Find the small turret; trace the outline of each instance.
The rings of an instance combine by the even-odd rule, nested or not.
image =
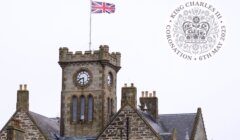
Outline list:
[[[109,53],[109,46],[107,45],[100,45],[99,49],[100,47],[100,51],[102,51],[108,53]]]
[[[27,86],[26,84],[24,85],[20,85],[20,87],[18,91],[17,92],[17,100],[16,109],[22,111],[29,111],[29,91],[27,90]]]

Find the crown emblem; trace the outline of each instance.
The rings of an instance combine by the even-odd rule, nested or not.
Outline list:
[[[185,40],[186,43],[205,43],[207,42],[206,39],[210,26],[209,23],[205,22],[200,22],[200,18],[198,16],[194,16],[196,17],[193,17],[192,22],[188,21],[185,21],[182,26],[186,39]]]

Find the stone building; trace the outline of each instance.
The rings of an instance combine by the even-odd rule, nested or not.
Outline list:
[[[139,105],[137,105],[137,88],[132,84],[128,85],[126,84],[122,87],[121,96],[121,107],[117,112],[117,96],[116,92],[117,78],[117,74],[121,67],[120,62],[122,55],[118,52],[109,53],[109,46],[100,46],[99,50],[82,52],[78,51],[74,53],[70,52],[67,48],[59,48],[59,64],[62,69],[61,113],[60,118],[49,118],[33,112],[29,110],[29,92],[26,85],[21,85],[17,93],[17,98],[16,111],[0,132],[0,139],[3,140],[93,140],[97,139],[102,140],[207,140],[201,109],[199,107],[196,113],[170,114],[159,114],[158,109],[158,99],[155,91],[151,92],[146,91],[141,93],[142,95],[139,100]]]

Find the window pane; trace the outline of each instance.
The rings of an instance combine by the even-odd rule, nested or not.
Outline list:
[[[88,101],[88,120],[91,121],[93,120],[93,97],[91,96],[89,96]]]
[[[110,116],[110,99],[109,97],[107,102],[108,112],[108,116]]]
[[[75,95],[72,99],[72,121],[77,121],[77,98]]]
[[[111,110],[110,114],[113,115],[113,99],[111,99],[111,107],[110,112]]]
[[[80,120],[84,120],[85,104],[85,97],[83,96],[81,96],[81,105],[80,110],[81,108],[80,113]]]

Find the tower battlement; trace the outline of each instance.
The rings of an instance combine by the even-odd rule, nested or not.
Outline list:
[[[110,53],[109,51],[109,47],[106,45],[101,45],[99,48],[99,50],[92,51],[88,50],[90,51],[81,52],[83,51],[77,51],[74,53],[70,51],[69,51],[67,47],[60,48],[59,51],[59,63],[70,62],[77,62],[94,61],[106,61],[115,66],[120,67],[120,63],[121,55],[119,52],[114,52]]]

